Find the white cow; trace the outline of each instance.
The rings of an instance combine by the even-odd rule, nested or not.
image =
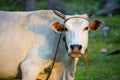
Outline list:
[[[93,20],[90,24],[88,21],[89,16],[87,14],[79,15],[65,15],[55,10],[55,14],[52,10],[38,10],[40,11],[24,12],[10,12],[0,11],[0,79],[6,79],[21,78],[21,75],[22,76],[22,80],[35,80],[38,78],[42,80],[45,80],[47,73],[44,72],[44,68],[45,69],[51,66],[55,53],[60,33],[62,33],[62,37],[66,36],[65,37],[67,42],[65,42],[61,39],[55,63],[50,77],[49,80],[74,80],[74,73],[75,71],[78,58],[81,57],[85,56],[85,51],[87,47],[88,41],[88,31],[91,30],[95,30],[102,24],[104,23],[99,20]],[[66,46],[67,44],[68,49],[67,51]],[[21,74],[22,71],[22,75]]]

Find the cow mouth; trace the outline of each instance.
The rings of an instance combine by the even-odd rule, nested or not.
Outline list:
[[[77,49],[72,50],[69,54],[69,56],[71,56],[73,58],[82,58],[86,56],[81,52],[81,51],[76,48]]]

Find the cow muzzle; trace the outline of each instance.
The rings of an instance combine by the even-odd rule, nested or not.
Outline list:
[[[70,45],[71,51],[70,53],[69,51],[69,56],[73,57],[74,58],[81,58],[85,57],[84,53],[81,52],[82,46],[80,45]]]

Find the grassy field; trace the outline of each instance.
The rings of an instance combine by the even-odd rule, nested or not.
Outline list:
[[[89,34],[89,40],[88,49],[90,54],[90,58],[92,62],[88,67],[88,71],[89,72],[85,73],[85,68],[84,61],[80,59],[77,66],[77,70],[75,76],[75,80],[120,80],[120,55],[105,55],[105,53],[101,53],[101,50],[104,49],[108,52],[110,52],[117,49],[120,49],[120,14],[116,14],[118,15],[113,15],[112,17],[104,16],[97,16],[94,18],[98,18],[104,21],[106,25],[110,27],[110,30],[108,32],[108,36],[106,39],[103,35],[103,33],[102,28],[96,31],[90,31]],[[88,13],[99,10],[101,6],[98,6],[98,4],[99,4],[97,0],[64,0],[65,9],[66,13],[71,14],[77,13],[80,14],[84,13]],[[41,9],[47,9],[47,4],[45,0],[38,0],[37,6]],[[11,6],[12,9],[11,10],[15,9]],[[89,19],[92,20],[93,18]],[[18,8],[17,10],[19,10]],[[4,7],[3,8],[4,10]]]
[[[117,49],[120,49],[120,23],[118,23],[120,15],[117,15],[112,17],[108,17],[100,18],[103,19],[105,21],[106,25],[112,25],[110,31],[108,33],[108,37],[106,38],[103,37],[103,33],[101,29],[97,30],[96,32],[92,32],[92,30],[89,35],[89,36],[94,35],[94,38],[89,38],[89,43],[88,47],[90,55],[91,61],[92,59],[92,65],[91,63],[88,67],[88,71],[86,75],[85,72],[85,67],[83,60],[79,60],[78,66],[77,67],[77,71],[75,76],[76,76],[75,80],[120,80],[120,55],[105,55],[105,53],[101,53],[102,48],[103,49],[106,49],[107,52],[110,52]]]
[[[100,18],[103,19],[106,23],[106,25],[112,25],[110,31],[108,33],[108,37],[106,38],[103,37],[103,33],[101,29],[95,32],[93,32],[91,31],[89,35],[94,35],[94,38],[89,38],[89,43],[88,48],[90,53],[90,57],[92,61],[92,64],[89,65],[89,69],[87,74],[85,76],[84,74],[85,72],[83,63],[80,59],[77,67],[76,78],[76,80],[120,80],[120,55],[105,55],[105,53],[101,53],[102,48],[103,49],[106,49],[107,52],[110,52],[117,49],[120,49],[120,23],[117,23],[119,20],[118,16],[119,18],[120,16],[118,15],[114,16],[111,19],[111,17]]]

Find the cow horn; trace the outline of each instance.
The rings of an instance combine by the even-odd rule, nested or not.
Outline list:
[[[65,19],[65,15],[62,13],[56,10],[53,10],[54,13],[58,16],[64,19]]]

